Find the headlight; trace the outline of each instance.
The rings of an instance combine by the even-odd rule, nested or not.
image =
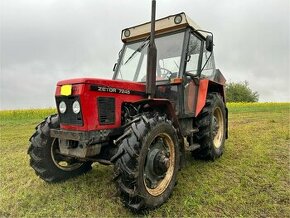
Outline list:
[[[76,115],[77,114],[80,112],[80,104],[77,100],[75,101],[74,102],[72,106],[73,111]]]
[[[174,19],[175,24],[180,24],[182,21],[182,16],[180,15],[176,15]]]
[[[128,29],[124,30],[124,35],[125,37],[129,37],[130,35],[130,31],[131,30]]]
[[[61,114],[65,113],[66,109],[66,105],[64,101],[61,101],[59,105],[59,109],[60,113],[63,113]]]

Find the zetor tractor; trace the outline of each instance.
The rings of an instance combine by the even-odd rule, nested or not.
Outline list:
[[[227,136],[227,109],[225,105],[225,79],[219,70],[215,68],[213,49],[213,38],[211,33],[202,30],[183,13],[166,17],[155,21],[155,1],[153,1],[152,21],[147,23],[124,29],[121,34],[121,38],[124,44],[114,68],[113,79],[82,78],[61,81],[57,83],[55,98],[58,113],[48,117],[36,127],[36,131],[30,139],[31,144],[28,150],[31,166],[39,177],[47,182],[54,182],[63,181],[87,172],[92,169],[92,163],[97,162],[107,165],[114,165],[114,173],[113,178],[119,191],[121,199],[125,205],[135,211],[157,207],[168,199],[176,183],[177,173],[183,164],[186,151],[190,151],[195,158],[209,159],[214,160],[223,154],[225,140]]]

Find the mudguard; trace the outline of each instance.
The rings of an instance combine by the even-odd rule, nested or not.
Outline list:
[[[178,119],[175,113],[175,111],[173,107],[171,102],[169,100],[165,99],[151,98],[153,99],[145,99],[138,101],[134,103],[135,106],[150,107],[153,109],[155,109],[158,111],[164,112],[171,121],[172,121],[173,125],[177,130],[178,137],[181,150],[182,154],[181,161],[181,165],[183,166],[185,162],[184,161],[184,154],[185,150],[183,137],[181,133],[181,130]]]
[[[228,110],[226,106],[226,100],[224,84],[205,79],[204,80],[200,80],[198,92],[198,96],[195,113],[195,117],[197,117],[200,113],[204,107],[206,103],[207,94],[210,92],[215,92],[220,94],[225,104],[226,116],[226,138],[228,138]]]

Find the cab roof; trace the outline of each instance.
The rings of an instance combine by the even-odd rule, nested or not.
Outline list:
[[[155,25],[155,29],[156,35],[157,35],[178,30],[184,29],[188,27],[192,28],[194,30],[200,30],[202,29],[183,12],[178,14],[172,15],[156,20]],[[146,23],[139,25],[127,28],[122,30],[121,34],[121,38],[123,42],[126,42],[133,41],[144,38],[150,35],[151,26],[151,22],[146,22]],[[204,32],[199,32],[200,35],[205,39],[207,35],[208,34],[202,33]]]

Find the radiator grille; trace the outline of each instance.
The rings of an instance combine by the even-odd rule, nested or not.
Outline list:
[[[80,113],[76,114],[72,111],[72,106],[74,101],[78,100],[80,103],[80,99],[79,96],[56,96],[56,101],[58,112],[60,119],[60,123],[70,125],[83,125],[82,112],[81,110]],[[66,105],[67,108],[65,113],[63,114],[62,115],[59,111],[59,105],[61,101],[64,101]]]
[[[98,105],[98,109],[99,123],[102,125],[114,124],[115,122],[115,98],[107,97],[100,97],[97,99]]]

